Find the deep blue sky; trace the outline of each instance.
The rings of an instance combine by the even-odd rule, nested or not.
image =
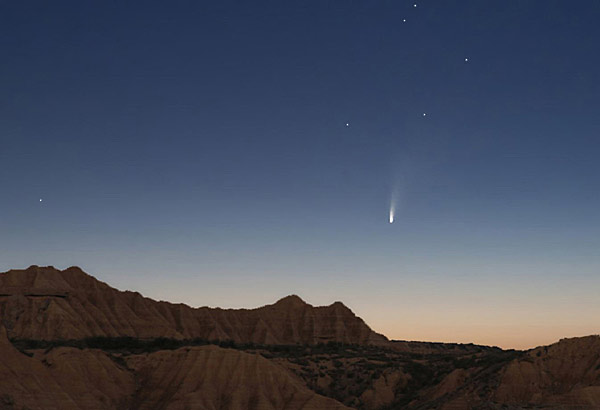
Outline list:
[[[520,347],[570,335],[593,333],[600,306],[592,290],[600,286],[600,138],[600,1],[416,1],[316,1],[228,2],[0,1],[0,271],[35,264],[62,267],[77,265],[117,287],[141,290],[145,295],[196,305],[257,306],[294,292],[314,304],[343,300],[378,330],[396,338],[471,341]],[[398,197],[395,224],[388,224],[390,197]]]

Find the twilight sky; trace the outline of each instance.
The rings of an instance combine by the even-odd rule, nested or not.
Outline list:
[[[471,342],[523,349],[567,337],[600,333],[600,83],[600,1],[402,1],[316,1],[202,1],[141,2],[117,1],[3,1],[0,7],[0,271],[32,265],[77,266],[118,288],[137,290],[150,297],[199,306],[256,307],[294,292],[313,305],[341,300],[376,330],[396,339]],[[395,223],[387,223],[391,197],[396,197]]]

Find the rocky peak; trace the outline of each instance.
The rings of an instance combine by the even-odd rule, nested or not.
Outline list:
[[[160,302],[144,297],[138,293],[119,291],[89,275],[76,266],[61,271],[53,267],[32,266],[24,270],[13,270],[0,274],[0,320],[6,327],[11,338],[23,338],[49,340],[62,339],[78,339],[90,337],[131,337],[148,338],[165,337],[181,339],[229,340],[242,343],[279,344],[309,344],[331,341],[358,344],[368,344],[388,340],[374,332],[339,301],[330,306],[314,307],[295,295],[285,297],[274,304],[255,309],[229,309],[193,308],[186,305]]]
[[[303,299],[298,296],[294,294],[292,294],[280,299],[273,305],[271,306],[284,307],[307,307],[312,305],[307,304]]]

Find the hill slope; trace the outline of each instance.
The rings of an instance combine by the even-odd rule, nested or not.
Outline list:
[[[493,364],[486,367],[475,366],[465,369],[456,369],[431,390],[423,393],[419,408],[427,408],[438,407],[442,409],[501,408],[514,409],[527,408],[560,409],[600,409],[600,336],[589,336],[562,340],[552,345],[539,347],[526,352],[510,362],[498,366]]]
[[[334,400],[318,395],[307,388],[287,370],[272,363],[260,356],[212,346],[189,348],[138,355],[129,355],[125,359],[96,349],[80,349],[61,347],[46,352],[37,350],[31,358],[14,349],[8,340],[4,328],[0,329],[0,409],[59,409],[63,410],[100,409],[152,409],[177,410],[181,409],[266,410],[315,410],[319,409],[342,410],[347,408]]]
[[[0,409],[217,409],[233,410],[244,409],[284,410],[357,408],[362,410],[409,409],[600,409],[600,336],[565,339],[552,345],[521,352],[476,345],[391,341],[373,331],[340,302],[324,307],[312,307],[296,296],[289,296],[271,305],[255,309],[230,309],[192,308],[185,305],[154,301],[134,292],[119,291],[75,268],[61,270],[35,267],[0,273]]]
[[[141,388],[137,391],[133,399],[131,408],[152,410],[159,408],[174,410],[193,408],[206,409],[262,409],[267,410],[276,409],[315,410],[320,409],[341,410],[346,408],[335,400],[323,397],[311,391],[300,381],[285,369],[256,354],[249,354],[230,349],[225,349],[214,346],[184,348],[173,351],[162,351],[143,356],[132,356],[127,359],[128,364],[139,376]]]
[[[274,304],[255,309],[192,308],[186,305],[155,301],[144,297],[137,292],[119,291],[85,273],[81,269],[74,267],[62,271],[49,267],[33,266],[25,270],[13,270],[0,274],[0,316],[10,338],[46,340],[63,339],[79,339],[93,336],[150,338],[165,337],[180,339],[200,338],[210,340],[231,340],[238,343],[285,344],[314,344],[322,342],[338,342],[360,344],[385,343],[388,339],[374,332],[359,318],[340,302],[324,307],[313,307],[296,296],[289,296]]]

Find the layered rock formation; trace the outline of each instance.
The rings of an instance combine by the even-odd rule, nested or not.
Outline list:
[[[78,339],[95,336],[112,337],[128,336],[140,338],[166,337],[180,339],[200,338],[210,340],[230,340],[239,343],[282,344],[313,344],[325,342],[338,342],[359,344],[384,343],[388,340],[383,336],[374,332],[359,318],[340,302],[324,307],[313,307],[296,296],[289,296],[274,304],[255,309],[192,308],[186,305],[155,301],[144,297],[137,292],[119,291],[85,273],[81,269],[74,267],[62,271],[49,267],[33,266],[25,270],[13,270],[0,274],[0,317],[11,338],[47,340],[64,339]]]
[[[4,329],[0,327],[0,409],[60,410],[101,409],[148,409],[179,410],[189,409],[258,410],[315,410],[319,409],[342,410],[347,408],[334,400],[321,396],[311,391],[289,372],[258,355],[210,346],[187,348],[142,355],[130,355],[125,358],[113,356],[105,352],[92,349],[83,350],[61,347],[48,352],[36,351],[33,357],[29,357],[13,348],[8,340]]]
[[[512,362],[504,369],[500,383],[493,396],[496,401],[512,405],[523,403],[529,403],[533,405],[562,406],[573,408],[593,408],[600,409],[600,336],[589,336],[580,338],[564,339],[553,345],[541,347],[531,350],[524,358]]]
[[[465,410],[475,408],[497,408],[516,409],[527,408],[560,409],[577,409],[581,410],[600,409],[600,336],[589,336],[580,338],[564,339],[557,343],[532,349],[517,359],[495,369],[493,365],[484,368],[476,366],[469,369],[457,369],[450,373],[435,387],[423,395],[423,403],[427,406],[435,405],[441,409],[450,410],[454,409]]]
[[[392,409],[433,409],[446,410],[493,409],[600,409],[600,336],[566,339],[555,344],[522,352],[508,351],[484,346],[403,341],[390,341],[373,331],[340,302],[324,307],[312,307],[296,296],[288,296],[274,304],[255,309],[226,309],[198,308],[147,299],[138,293],[119,291],[75,268],[63,270],[33,266],[27,269],[0,273],[0,409],[129,409],[216,409],[231,410],[336,409],[355,408],[369,410]]]
[[[81,350],[70,348],[58,348],[47,353],[37,352],[34,357],[30,357],[16,350],[7,339],[5,329],[0,326],[0,409],[66,409],[116,409],[124,407],[135,387],[134,375],[120,367],[103,352],[95,350]]]
[[[230,349],[225,349],[214,346],[206,346],[195,348],[184,348],[173,351],[163,351],[143,356],[130,356],[127,360],[128,365],[139,377],[141,388],[135,393],[131,404],[131,408],[153,410],[158,408],[172,410],[183,410],[192,408],[203,409],[249,409],[340,410],[347,408],[336,401],[319,395],[311,391],[298,379],[285,369],[256,354],[249,354]]]

